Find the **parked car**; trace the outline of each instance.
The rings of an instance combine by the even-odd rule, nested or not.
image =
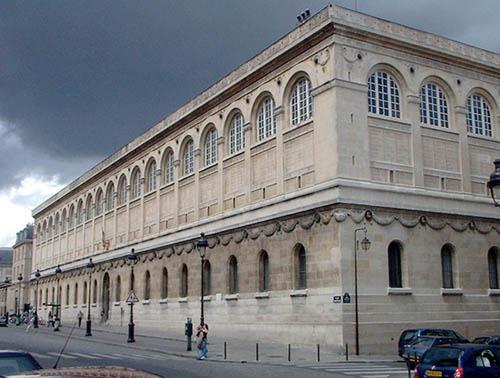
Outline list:
[[[398,353],[400,357],[403,357],[403,347],[410,344],[415,341],[418,337],[423,336],[436,336],[443,337],[454,338],[460,342],[465,343],[469,342],[464,336],[454,330],[448,329],[419,328],[417,329],[412,329],[404,330],[401,334],[398,343]]]
[[[433,347],[424,354],[421,361],[415,368],[415,378],[500,378],[500,347],[495,346],[472,344],[457,344]]]
[[[29,371],[38,370],[43,368],[28,352],[18,351],[0,350],[0,376],[13,373]]]
[[[482,336],[484,337],[479,337],[474,339],[472,342],[472,343],[477,344],[484,344],[500,346],[500,336]]]
[[[8,325],[8,320],[6,316],[0,316],[0,327],[7,327]]]
[[[457,343],[457,340],[454,338],[443,337],[427,336],[421,336],[416,339],[412,344],[406,345],[403,349],[403,356],[407,361],[412,369],[414,368],[416,364],[420,361],[424,353],[429,349],[435,346],[442,345]]]

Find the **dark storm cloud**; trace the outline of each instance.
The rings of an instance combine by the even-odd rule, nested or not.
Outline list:
[[[81,174],[97,160],[109,154],[151,126],[192,97],[287,32],[295,25],[295,15],[308,6],[313,13],[329,3],[323,0],[193,1],[4,1],[0,1],[0,125],[20,139],[17,147],[0,140],[2,161],[8,152],[9,162],[0,162],[0,188],[11,185],[25,174],[58,175],[65,181]],[[500,1],[446,1],[358,0],[358,9],[363,12],[426,30],[492,50],[500,51],[498,18]],[[353,8],[352,0],[336,3]]]

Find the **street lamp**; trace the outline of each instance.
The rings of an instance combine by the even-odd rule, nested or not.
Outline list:
[[[130,319],[128,327],[128,338],[127,343],[131,343],[135,342],[134,333],[133,311],[134,302],[129,302],[130,308]],[[131,267],[131,274],[130,276],[132,279],[133,275],[133,267],[138,258],[135,252],[134,248],[132,248],[130,253],[127,255],[127,259],[130,263]],[[133,289],[132,284],[131,283],[131,293]]]
[[[208,239],[206,238],[204,233],[201,233],[200,237],[201,238],[197,241],[196,246],[199,252],[201,260],[201,296],[200,301],[201,305],[200,318],[200,325],[204,326],[204,261],[207,245],[208,247]]]
[[[39,279],[41,276],[40,270],[38,268],[37,271],[35,273],[36,282],[35,301],[35,309],[33,326],[34,328],[38,328],[38,291]]]
[[[59,331],[60,317],[59,319],[60,312],[59,314],[60,300],[60,295],[61,297],[60,288],[60,277],[62,273],[62,271],[59,265],[55,268],[55,272],[57,279],[57,289],[56,308],[55,321],[57,325],[57,326],[54,327],[54,331]],[[61,310],[62,312],[62,307]]]
[[[8,325],[8,321],[7,304],[7,292],[8,288],[6,286],[5,294],[5,298],[4,313],[7,318],[7,323]],[[10,279],[7,277],[5,277],[4,282],[7,285],[11,284],[10,283]]]
[[[88,315],[86,325],[86,331],[85,336],[92,336],[91,329],[91,318],[90,307],[91,289],[92,275],[92,271],[95,266],[92,260],[92,258],[91,257],[88,263],[87,262],[86,269],[88,270],[89,274],[89,286],[87,302]]]
[[[494,161],[495,169],[491,174],[490,176],[490,180],[488,181],[487,185],[490,191],[491,196],[496,207],[500,205],[500,159],[497,159]]]
[[[361,243],[361,247],[365,252],[369,249],[371,244],[370,240],[366,236],[367,230],[365,226],[361,228],[355,229],[354,234],[354,268],[355,290],[355,351],[356,355],[359,355],[359,323],[358,300],[358,283],[357,260],[357,254],[358,246],[357,233],[360,231],[364,231],[365,235]]]
[[[19,282],[19,296],[18,298],[16,294],[16,315],[20,316],[20,305],[22,293],[22,283],[23,277],[21,273],[20,273],[17,278]]]

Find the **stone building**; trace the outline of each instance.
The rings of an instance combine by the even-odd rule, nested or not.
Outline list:
[[[7,310],[7,292],[10,280],[12,276],[12,248],[0,248],[0,314],[4,314]]]
[[[139,296],[136,325],[181,334],[186,317],[199,317],[201,261],[194,244],[202,231],[210,239],[205,266],[205,317],[215,334],[305,343],[330,344],[335,347],[354,343],[355,309],[353,303],[334,303],[333,296],[354,293],[355,245],[366,237],[372,242],[369,250],[357,249],[360,351],[395,351],[395,341],[402,329],[418,326],[452,327],[470,337],[499,330],[498,249],[500,245],[500,214],[487,196],[486,185],[494,158],[500,156],[500,55],[336,6],[328,6],[89,171],[33,210],[36,232],[33,270],[41,269],[39,303],[54,301],[59,283],[63,319],[70,319],[90,301],[94,318],[103,310],[107,321],[118,324],[131,286]],[[133,247],[139,255],[138,263],[131,266],[125,257]],[[91,257],[95,265],[89,291],[86,265]],[[58,263],[63,272],[59,282],[53,273]]]

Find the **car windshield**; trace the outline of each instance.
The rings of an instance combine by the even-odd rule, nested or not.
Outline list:
[[[414,347],[418,347],[416,348],[423,347],[428,347],[432,345],[434,339],[432,338],[419,338],[421,339],[417,339],[412,345]]]
[[[454,331],[448,330],[425,330],[420,334],[428,336],[433,336],[450,337],[455,338],[458,336],[457,335]]]
[[[31,359],[25,356],[10,356],[8,357],[4,357],[0,358],[0,375],[5,374],[17,372],[21,372],[35,370],[39,368]]]
[[[440,366],[445,366],[458,367],[458,360],[462,352],[462,350],[455,348],[432,348],[425,353],[422,359],[422,364],[430,364]]]

